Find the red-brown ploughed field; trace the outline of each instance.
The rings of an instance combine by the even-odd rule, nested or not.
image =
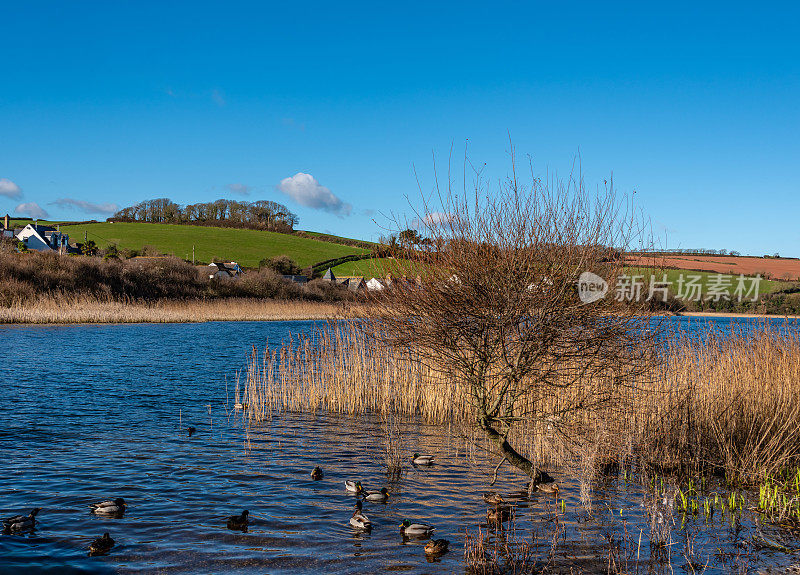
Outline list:
[[[800,280],[800,259],[766,258],[739,256],[666,255],[630,255],[625,257],[625,266],[657,266],[667,268],[708,271],[736,275],[740,274],[751,275],[760,274],[764,277],[776,280]]]

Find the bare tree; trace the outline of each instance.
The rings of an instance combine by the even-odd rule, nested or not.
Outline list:
[[[534,419],[555,423],[568,421],[570,413],[594,409],[616,400],[615,390],[633,381],[645,368],[658,330],[651,324],[643,292],[640,302],[630,301],[635,294],[615,291],[625,248],[640,233],[627,203],[616,199],[611,185],[591,195],[578,177],[565,182],[544,182],[534,176],[525,187],[518,181],[512,159],[512,174],[491,191],[477,172],[472,187],[460,196],[451,187],[436,190],[436,207],[425,200],[415,219],[432,247],[409,256],[408,248],[398,247],[392,288],[375,295],[371,321],[364,324],[378,343],[391,346],[397,354],[412,353],[466,392],[452,401],[467,401],[471,407],[476,427],[488,438],[496,455],[531,477],[532,486],[552,479],[510,443],[509,434],[517,423]]]

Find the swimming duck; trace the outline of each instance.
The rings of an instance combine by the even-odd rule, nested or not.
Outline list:
[[[418,453],[414,453],[412,458],[412,462],[417,465],[431,465],[434,460],[434,456],[428,455],[422,455]]]
[[[89,546],[89,556],[104,555],[109,552],[116,542],[110,537],[109,533],[105,533],[102,537],[94,540]]]
[[[418,522],[413,523],[406,519],[400,526],[401,533],[405,536],[428,536],[432,534],[435,528],[427,524]]]
[[[429,541],[426,545],[424,549],[426,554],[431,555],[441,555],[447,552],[449,545],[449,541],[445,539],[437,539]]]
[[[485,502],[492,505],[500,505],[505,504],[504,498],[499,494],[495,492],[491,491],[492,492],[484,492],[483,497]]]
[[[380,491],[364,491],[364,499],[368,501],[379,502],[386,502],[389,496],[387,488],[383,487]]]
[[[491,524],[501,524],[509,520],[511,516],[511,507],[499,505],[495,507],[487,510],[487,522]]]
[[[248,518],[249,512],[245,509],[240,516],[232,516],[227,519],[227,528],[233,530],[240,530],[245,531],[248,525]]]
[[[316,481],[317,480],[321,480],[323,477],[323,473],[320,467],[316,466],[312,471],[311,474],[311,478]]]
[[[27,516],[19,515],[12,517],[3,520],[3,534],[20,533],[18,532],[32,531],[35,527],[36,521],[35,517],[41,509],[37,507],[33,509]]]
[[[353,514],[349,521],[350,525],[358,529],[366,530],[370,530],[372,526],[370,521],[366,515],[362,512],[363,506],[362,501],[356,501],[356,506]]]
[[[347,492],[360,493],[363,491],[363,488],[360,481],[345,480],[345,485]]]
[[[551,494],[557,496],[559,492],[559,487],[557,483],[541,483],[536,486],[536,491],[543,493]]]
[[[196,432],[196,428],[192,426],[191,426],[187,428],[188,436],[190,437]]]
[[[89,505],[92,513],[99,515],[122,515],[126,509],[127,506],[123,498],[117,498],[113,500],[107,500],[95,503]]]

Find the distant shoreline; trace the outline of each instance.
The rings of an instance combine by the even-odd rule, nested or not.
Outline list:
[[[754,319],[780,318],[787,319],[800,319],[800,316],[796,315],[765,314],[749,313],[733,313],[711,312],[682,312],[675,314],[676,316],[697,317],[722,317],[731,318]]]
[[[151,303],[135,303],[107,302],[85,299],[66,301],[48,299],[25,305],[18,304],[7,308],[0,307],[0,325],[56,325],[79,324],[160,323],[198,323],[216,321],[288,321],[340,319],[357,316],[360,306],[335,303],[327,303],[296,300],[267,300],[231,298],[207,300],[163,301]]]
[[[296,300],[266,300],[242,298],[226,298],[203,300],[167,300],[155,302],[130,303],[101,301],[89,298],[68,299],[64,300],[47,298],[30,304],[17,304],[7,308],[0,307],[0,325],[47,325],[149,323],[197,323],[217,321],[292,321],[342,319],[363,316],[363,305],[358,303],[330,303]],[[778,318],[800,319],[797,315],[777,315],[748,313],[682,312],[666,314],[675,317],[696,317],[758,319]]]

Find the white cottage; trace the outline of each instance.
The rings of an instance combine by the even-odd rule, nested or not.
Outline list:
[[[24,243],[29,250],[46,251],[57,251],[60,253],[68,253],[69,249],[69,238],[67,234],[61,233],[58,229],[51,227],[38,225],[35,223],[27,225],[20,231],[16,234],[16,238]]]

